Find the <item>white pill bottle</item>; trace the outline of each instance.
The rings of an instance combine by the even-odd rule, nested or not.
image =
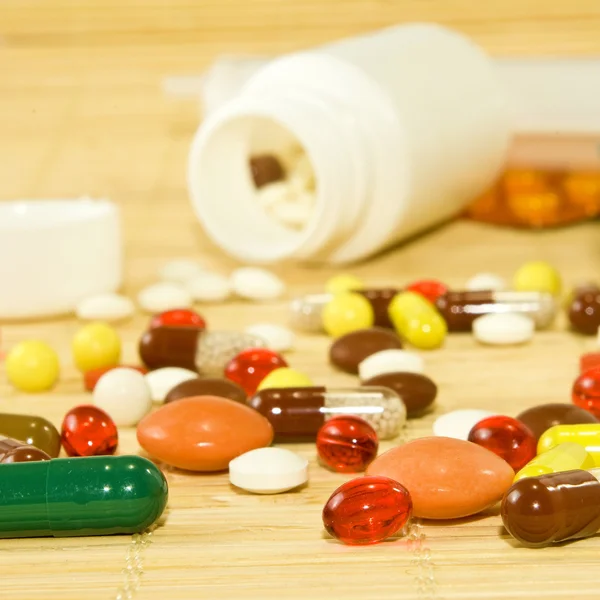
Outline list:
[[[233,99],[207,117],[195,136],[189,158],[188,181],[194,209],[208,236],[230,255],[249,263],[273,263],[286,260],[309,262],[344,263],[360,260],[454,216],[491,184],[503,165],[510,137],[510,111],[506,95],[487,56],[474,43],[459,34],[435,25],[412,23],[278,58],[256,72]],[[278,153],[292,138],[302,147],[313,167],[316,183],[316,201],[311,214],[301,228],[291,229],[267,214],[258,203],[248,158],[258,153]]]

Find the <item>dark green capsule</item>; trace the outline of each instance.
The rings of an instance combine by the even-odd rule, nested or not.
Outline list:
[[[62,458],[44,461],[0,464],[0,538],[52,536],[58,537],[121,534],[130,534],[143,531],[160,517],[167,503],[168,485],[162,473],[150,460],[137,456],[96,456],[92,457]]]

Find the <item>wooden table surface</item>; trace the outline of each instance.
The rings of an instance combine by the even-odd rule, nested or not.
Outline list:
[[[191,212],[184,180],[185,158],[199,117],[195,103],[164,97],[160,86],[164,76],[198,74],[221,53],[278,53],[402,21],[435,20],[464,31],[496,55],[543,54],[578,55],[600,53],[600,3],[596,0],[499,0],[480,2],[465,0],[199,0],[111,0],[4,0],[0,6],[0,198],[107,196],[121,205],[125,232],[126,294],[154,281],[159,266],[172,257],[195,257],[225,274],[235,266],[205,239]],[[518,548],[503,531],[496,510],[461,522],[415,523],[409,536],[371,547],[350,549],[324,536],[320,510],[331,492],[348,477],[327,472],[316,464],[313,445],[293,447],[310,459],[310,485],[301,491],[270,497],[247,495],[231,488],[225,475],[192,475],[167,469],[171,495],[165,521],[149,536],[0,541],[0,597],[4,599],[93,600],[123,598],[155,599],[338,598],[352,599],[449,598],[598,598],[596,569],[600,540],[595,538],[537,551]],[[562,318],[551,331],[538,334],[530,345],[517,348],[482,349],[467,335],[452,335],[443,349],[425,355],[427,373],[440,385],[436,412],[407,426],[404,440],[428,434],[434,417],[459,407],[481,407],[511,414],[538,403],[567,401],[579,354],[596,343],[568,333]],[[459,288],[474,272],[491,271],[509,277],[523,261],[540,257],[559,266],[567,285],[597,276],[600,263],[598,224],[587,224],[545,233],[515,232],[459,221],[351,270],[372,285],[397,284],[419,277],[438,277]],[[45,339],[57,349],[62,363],[61,382],[51,394],[25,395],[10,389],[0,366],[0,411],[46,415],[58,426],[68,408],[89,401],[70,357],[69,341],[79,324],[72,318],[2,325],[3,349],[30,337]],[[328,339],[300,335],[288,362],[326,385],[355,385],[354,378],[333,371],[326,362]],[[224,305],[200,307],[214,328],[241,326],[264,320],[286,323],[286,301],[261,306],[233,301]],[[281,272],[292,294],[319,290],[332,271],[294,267]],[[142,314],[118,328],[123,337],[125,361],[136,361],[136,342],[148,318]],[[134,430],[121,430],[120,453],[138,452]]]

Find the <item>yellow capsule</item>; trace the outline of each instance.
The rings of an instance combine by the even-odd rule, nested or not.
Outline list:
[[[105,323],[99,322],[93,322],[79,329],[75,335],[72,342],[72,351],[75,364],[78,369],[83,372],[99,368],[115,366],[119,363],[121,351],[121,341],[115,329]]]
[[[19,390],[32,393],[46,391],[54,386],[59,376],[59,360],[54,350],[44,342],[35,340],[28,340],[20,343],[9,352],[6,358],[6,373],[11,384]]]
[[[270,372],[260,383],[257,388],[257,391],[270,388],[310,387],[314,385],[310,378],[304,374],[294,369],[286,367],[281,367]]]
[[[550,450],[563,443],[574,443],[584,448],[591,456],[596,467],[600,467],[600,424],[590,424],[562,425],[554,426],[545,431],[539,439],[537,449],[538,455]]]
[[[326,292],[334,294],[345,292],[360,290],[365,288],[364,282],[359,278],[350,274],[338,274],[329,279],[326,284]]]
[[[518,291],[529,291],[544,292],[552,294],[556,296],[560,294],[562,285],[560,275],[554,267],[545,261],[532,261],[522,265],[514,275],[513,284],[514,289]]]
[[[554,473],[576,469],[590,469],[596,466],[594,459],[588,451],[582,446],[578,444],[570,442],[562,443],[547,451],[540,454],[533,459],[515,475],[513,483],[523,478],[540,476],[545,474]]]
[[[323,326],[327,334],[333,337],[338,337],[357,330],[372,327],[374,323],[375,315],[372,307],[368,300],[363,296],[359,294],[351,292],[343,292],[333,296],[331,300],[324,306],[322,314]]]

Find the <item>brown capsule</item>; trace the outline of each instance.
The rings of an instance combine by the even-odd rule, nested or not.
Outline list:
[[[0,435],[6,436],[14,439],[21,440],[25,443],[36,447],[48,454],[51,458],[55,458],[59,455],[61,444],[61,439],[58,430],[48,421],[42,417],[27,415],[20,415],[0,413]]]
[[[562,403],[549,403],[530,408],[517,415],[516,419],[526,425],[533,433],[537,441],[542,434],[553,426],[560,425],[582,424],[589,423],[599,423],[598,419],[591,413],[584,409],[572,404]]]
[[[346,372],[354,374],[358,374],[358,366],[364,359],[373,354],[380,351],[390,349],[402,349],[402,343],[399,337],[394,333],[388,330],[381,328],[376,327],[365,329],[357,330],[342,336],[334,341],[330,347],[329,356],[330,362],[337,367]]]
[[[395,329],[388,313],[388,309],[391,302],[394,297],[400,290],[397,288],[384,288],[376,289],[371,289],[357,290],[357,292],[365,297],[370,303],[373,309],[375,318],[374,323],[375,326],[390,329]]]
[[[50,460],[50,456],[45,452],[36,447],[21,441],[11,438],[2,438],[0,441],[0,463],[6,464],[7,463],[28,462],[33,461]]]
[[[594,475],[598,468],[591,471],[577,470],[555,473],[541,476],[521,479],[510,488],[502,501],[501,514],[505,528],[516,540],[529,547],[541,547],[567,540],[588,537],[595,534],[600,527],[600,483]]]
[[[362,386],[379,386],[388,388],[394,391],[401,399],[404,403],[406,407],[408,417],[418,416],[427,410],[433,403],[437,395],[437,386],[431,379],[424,375],[410,372],[393,372],[378,375],[362,382]]]
[[[228,380],[220,378],[198,378],[185,381],[179,384],[170,390],[165,399],[165,403],[167,403],[189,397],[200,396],[214,396],[226,398],[241,403],[245,403],[247,398],[245,391],[238,385]]]
[[[569,319],[573,328],[580,333],[587,335],[596,335],[600,326],[600,291],[593,291],[587,290],[582,293],[576,295],[569,308]]]
[[[282,165],[276,156],[269,154],[253,155],[249,161],[250,168],[254,184],[258,189],[268,184],[280,181],[284,179],[285,173]]]

